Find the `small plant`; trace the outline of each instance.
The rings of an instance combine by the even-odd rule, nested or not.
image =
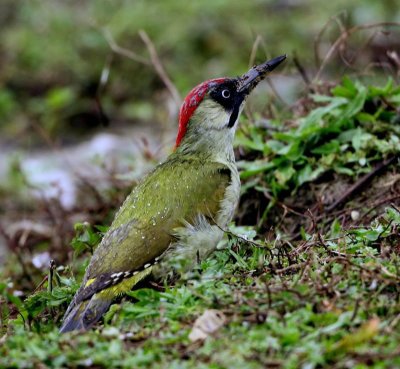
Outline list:
[[[102,226],[97,226],[93,227],[88,223],[76,223],[75,226],[76,236],[71,240],[71,245],[74,250],[74,256],[76,257],[87,251],[91,254],[93,254],[94,249],[99,243],[103,235],[106,231],[108,227]]]
[[[284,189],[294,191],[304,183],[313,181],[329,170],[350,176],[369,171],[371,163],[382,157],[400,152],[400,123],[396,109],[400,104],[400,87],[393,86],[393,82],[390,78],[384,88],[378,88],[373,86],[367,87],[360,82],[344,78],[342,83],[331,90],[332,95],[312,95],[313,102],[320,106],[311,111],[309,115],[298,119],[297,127],[285,132],[277,131],[268,135],[266,131],[254,126],[246,127],[250,131],[247,137],[242,134],[237,141],[239,146],[261,152],[264,159],[257,161],[242,162],[241,178],[246,179],[261,173],[265,176],[272,195],[277,198]]]

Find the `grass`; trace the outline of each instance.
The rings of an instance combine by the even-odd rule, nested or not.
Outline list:
[[[366,85],[354,79],[346,78],[332,89],[321,86],[305,99],[302,116],[292,114],[280,125],[273,120],[264,123],[260,118],[254,123],[244,122],[238,136],[237,147],[243,185],[243,194],[236,221],[237,226],[232,225],[218,251],[196,269],[170,285],[144,284],[110,308],[103,321],[92,332],[58,335],[58,329],[63,313],[78,286],[89,257],[105,228],[84,223],[76,225],[74,238],[70,242],[74,257],[64,251],[65,263],[45,273],[38,271],[27,280],[27,263],[6,266],[0,283],[2,336],[0,350],[0,367],[29,368],[90,367],[101,368],[164,367],[175,368],[391,368],[400,367],[400,270],[400,198],[398,161],[400,130],[398,110],[400,106],[400,89],[390,80],[382,86]],[[210,309],[218,310],[226,323],[203,341],[191,342],[189,335],[197,318]],[[17,247],[9,262],[15,259],[20,251]],[[348,192],[349,186],[356,186],[354,192]]]
[[[242,182],[242,195],[237,215],[218,250],[194,270],[172,283],[148,281],[113,304],[101,323],[89,332],[60,335],[58,329],[67,305],[78,288],[87,264],[116,210],[135,182],[97,161],[101,173],[112,188],[100,189],[92,181],[79,177],[79,205],[66,211],[57,201],[32,199],[33,187],[21,169],[21,159],[16,155],[11,158],[8,175],[0,185],[0,232],[7,244],[7,260],[0,268],[0,368],[207,368],[211,369],[252,368],[400,368],[400,169],[400,99],[398,54],[398,23],[377,28],[369,23],[398,20],[399,9],[391,2],[337,0],[323,5],[316,1],[281,4],[273,1],[244,2],[221,0],[185,4],[176,0],[155,2],[151,7],[145,1],[86,2],[29,2],[6,0],[0,6],[2,53],[0,108],[2,142],[21,148],[41,147],[44,141],[53,149],[80,139],[104,122],[100,107],[111,119],[110,124],[165,121],[171,105],[138,32],[144,28],[153,42],[165,69],[180,91],[187,91],[201,79],[244,72],[250,63],[287,52],[294,61],[292,50],[298,50],[296,74],[302,74],[307,86],[297,102],[285,109],[274,94],[265,102],[260,96],[255,114],[249,105],[237,132],[236,151]],[[192,341],[190,333],[203,317],[217,313],[219,318],[205,322],[210,331],[204,340]],[[120,46],[136,53],[136,62],[110,50],[106,29]],[[342,70],[347,73],[340,82],[308,81],[313,73],[332,81]],[[43,254],[57,260],[49,267],[37,264]],[[154,162],[159,161],[146,146],[143,156]],[[25,223],[11,235],[8,228],[23,219]],[[387,68],[380,70],[373,67],[378,61]],[[293,64],[286,63],[284,80]],[[176,22],[177,12],[184,21]]]
[[[320,239],[315,235],[310,235],[295,247],[279,240],[256,247],[247,241],[233,237],[227,243],[226,248],[215,253],[214,257],[202,263],[197,271],[172,287],[166,286],[158,290],[142,288],[128,294],[136,302],[126,301],[120,305],[114,305],[107,315],[105,326],[85,334],[77,333],[59,335],[53,316],[59,316],[60,303],[77,287],[65,287],[70,281],[64,281],[50,293],[40,292],[20,305],[18,317],[9,321],[9,332],[1,349],[2,365],[8,367],[34,367],[40,363],[46,368],[92,366],[99,367],[165,367],[165,363],[174,368],[202,367],[206,368],[313,367],[324,365],[331,367],[351,367],[349,363],[358,367],[394,367],[400,364],[398,346],[400,338],[398,327],[400,310],[399,301],[399,259],[398,236],[400,229],[400,212],[389,208],[370,228],[360,228],[352,232],[341,230],[335,239]],[[227,318],[227,323],[212,337],[207,338],[204,344],[189,342],[188,335],[196,318],[207,309],[219,309]],[[243,229],[234,229],[241,234],[245,234]],[[3,288],[3,298],[8,296]]]

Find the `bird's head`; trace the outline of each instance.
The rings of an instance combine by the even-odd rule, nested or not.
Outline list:
[[[206,81],[200,84],[190,91],[183,103],[180,109],[179,120],[179,127],[176,142],[176,148],[179,150],[191,150],[195,148],[206,149],[216,147],[220,147],[232,142],[238,118],[243,108],[246,98],[262,79],[272,70],[285,60],[286,55],[284,55],[273,59],[254,67],[242,76],[235,78],[219,78]]]

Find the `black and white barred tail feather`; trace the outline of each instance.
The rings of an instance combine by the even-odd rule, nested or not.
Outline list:
[[[60,329],[60,333],[63,333],[75,330],[86,330],[92,327],[104,314],[117,296],[131,290],[135,285],[150,274],[154,264],[144,264],[143,270],[137,271],[133,271],[104,274],[96,278],[88,280],[83,288],[78,291],[69,306],[64,317],[63,323]]]

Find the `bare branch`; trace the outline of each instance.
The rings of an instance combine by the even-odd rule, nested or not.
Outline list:
[[[180,105],[182,100],[180,95],[178,91],[167,74],[158,56],[157,52],[153,43],[146,32],[144,30],[140,30],[139,35],[146,46],[150,54],[151,62],[160,78],[163,82],[173,98],[178,107]]]
[[[314,43],[314,52],[315,64],[318,69],[320,66],[319,51],[318,47],[321,41],[323,35],[328,28],[330,24],[334,21],[339,25],[340,28],[342,22],[338,21],[339,17],[343,14],[347,14],[346,13],[345,11],[340,13],[329,18],[327,22],[324,25],[315,38]]]
[[[253,44],[249,60],[249,68],[250,68],[254,65],[255,61],[256,54],[258,50],[260,44],[262,40],[262,37],[258,34]]]
[[[380,22],[382,23],[368,24],[355,26],[342,32],[341,34],[333,44],[327,53],[321,64],[319,69],[317,73],[314,78],[314,81],[318,81],[322,73],[328,62],[334,54],[347,39],[354,33],[363,30],[371,29],[381,27],[389,26],[400,27],[400,23],[396,22]]]
[[[116,53],[117,54],[124,56],[130,59],[145,65],[151,65],[151,63],[145,58],[128,49],[122,47],[117,44],[112,36],[110,31],[106,28],[103,29],[103,34],[109,45],[112,51]]]

